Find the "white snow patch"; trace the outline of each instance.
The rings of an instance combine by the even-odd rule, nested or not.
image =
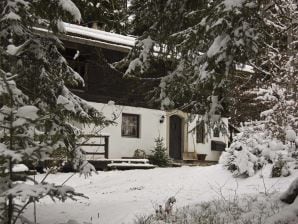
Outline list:
[[[11,44],[7,46],[7,48],[6,52],[11,55],[18,55],[16,54],[20,51],[19,50],[22,46],[22,45],[18,47],[12,44]]]
[[[79,10],[74,3],[70,0],[59,0],[58,4],[66,11],[70,13],[73,17],[76,22],[80,22],[81,18],[81,14]]]
[[[37,107],[29,105],[25,105],[27,106],[20,107],[17,112],[16,115],[17,116],[21,118],[30,119],[30,120],[34,120],[38,119],[39,115],[38,117],[37,113],[39,109]]]
[[[79,57],[80,53],[80,52],[81,51],[77,50],[73,58],[75,60]]]
[[[247,0],[224,0],[223,4],[224,4],[226,12],[227,11],[229,11],[233,9],[234,8],[238,8],[242,7],[244,3]]]
[[[59,95],[57,100],[57,104],[63,105],[66,110],[70,111],[75,112],[74,105],[72,102],[65,97],[61,95]]]
[[[13,127],[17,127],[22,126],[27,123],[26,119],[20,118],[19,118],[13,122]]]
[[[115,102],[111,100],[109,100],[107,104],[109,105],[107,106],[114,106],[115,104]]]
[[[21,18],[21,17],[12,11],[11,11],[3,17],[0,21],[9,20],[20,20]]]
[[[266,117],[274,113],[273,109],[269,109],[269,110],[264,111],[260,113],[261,118],[262,117]]]
[[[29,171],[29,169],[26,165],[22,164],[15,164],[12,169],[12,172],[24,172]],[[7,171],[9,170],[5,169],[5,173],[9,172]]]
[[[293,129],[290,129],[286,130],[286,140],[293,142],[295,141],[296,137],[296,133]]]
[[[230,36],[228,35],[220,35],[222,36],[217,36],[214,40],[214,41],[210,47],[207,52],[207,56],[210,58],[221,52],[224,49],[226,49],[228,41],[230,41]]]
[[[251,66],[250,65],[236,64],[236,70],[241,71],[247,72],[250,73],[254,73],[254,68]]]
[[[15,151],[8,149],[6,145],[2,143],[0,143],[0,155],[5,158],[5,157],[12,158],[10,159],[20,161],[21,159],[21,155],[19,154]]]

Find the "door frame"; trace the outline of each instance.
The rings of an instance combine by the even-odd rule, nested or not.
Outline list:
[[[169,132],[169,154],[170,158],[178,160],[181,160],[182,158],[182,154],[183,150],[182,148],[183,144],[182,123],[182,119],[180,116],[176,115],[173,115],[169,117],[169,127],[170,125]],[[178,126],[178,128],[175,128],[173,131],[173,125]],[[180,127],[180,131],[179,129]],[[180,142],[180,146],[179,144]]]
[[[181,160],[183,160],[183,153],[189,151],[187,150],[188,144],[188,124],[187,122],[188,114],[178,110],[173,110],[175,111],[171,111],[167,112],[166,120],[167,124],[167,145],[166,143],[168,154],[169,157],[170,147],[170,117],[174,115],[180,117],[181,121]]]

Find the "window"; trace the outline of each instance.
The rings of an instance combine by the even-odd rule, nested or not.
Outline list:
[[[139,120],[140,116],[135,114],[127,114],[123,113],[122,116],[122,123],[121,132],[122,136],[128,137],[132,137],[139,138]]]
[[[205,143],[205,123],[202,119],[202,121],[200,121],[197,123],[196,130],[196,142],[199,143]]]
[[[215,127],[213,130],[213,137],[219,137],[219,134],[220,132],[218,127]]]
[[[218,141],[213,141],[212,139],[211,144],[211,150],[214,151],[225,151],[226,145],[224,142]]]

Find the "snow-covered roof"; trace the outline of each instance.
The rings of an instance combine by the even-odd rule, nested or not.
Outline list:
[[[75,34],[80,36],[89,38],[101,41],[114,43],[115,44],[123,45],[133,47],[135,44],[136,38],[130,36],[126,36],[109,32],[104,31],[86,27],[78,25],[66,23],[63,23],[65,30],[67,34]]]
[[[57,36],[62,40],[64,40],[78,43],[97,47],[109,49],[128,53],[135,44],[136,38],[134,37],[122,35],[104,31],[78,25],[63,22],[62,24],[65,34],[58,34]],[[41,34],[52,32],[44,28],[34,27],[35,31]]]
[[[118,34],[104,31],[79,25],[62,22],[66,35],[59,35],[59,39],[70,40],[83,44],[92,45],[109,49],[116,50],[124,52],[130,52],[131,48],[135,46],[136,41],[135,37]],[[248,65],[239,65],[241,64],[235,66],[238,71],[242,71],[250,73],[254,73],[253,67]],[[43,32],[49,32],[48,30],[41,28],[34,28],[38,31]]]

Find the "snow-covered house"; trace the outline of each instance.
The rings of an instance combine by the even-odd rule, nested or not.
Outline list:
[[[99,61],[104,59],[111,63],[121,60],[130,50],[135,45],[135,38],[71,24],[64,23],[66,34],[58,36],[63,41],[65,48],[64,55],[73,69],[80,73],[85,82],[85,86],[80,86],[73,91],[90,103],[107,117],[114,120],[117,124],[105,128],[101,131],[101,135],[107,137],[94,137],[90,138],[89,142],[83,146],[86,151],[90,153],[89,159],[97,159],[104,156],[110,159],[118,159],[128,157],[133,157],[135,150],[140,149],[144,151],[149,155],[154,148],[156,137],[162,137],[167,148],[170,157],[176,160],[190,160],[205,159],[209,161],[218,161],[220,154],[228,143],[228,136],[224,136],[217,130],[210,130],[211,135],[207,135],[206,126],[203,121],[199,122],[199,116],[194,116],[179,110],[167,111],[149,108],[145,102],[142,86],[137,86],[129,80],[123,79],[121,74],[111,66]],[[90,133],[97,127],[85,127],[86,133]],[[36,31],[42,33],[47,32],[46,30],[37,28]],[[228,119],[224,119],[226,126],[228,126]],[[98,57],[99,54],[105,57]]]

